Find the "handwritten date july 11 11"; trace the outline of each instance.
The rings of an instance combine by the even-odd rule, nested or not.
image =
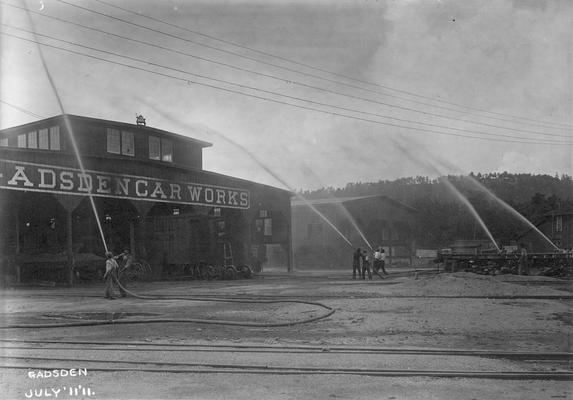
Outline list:
[[[35,398],[52,397],[56,398],[63,397],[88,397],[95,396],[95,392],[88,387],[84,387],[81,385],[76,386],[64,387],[54,387],[35,389],[30,389],[26,392],[24,394],[26,398]]]

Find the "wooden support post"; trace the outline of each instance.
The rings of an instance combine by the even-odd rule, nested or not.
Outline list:
[[[15,233],[16,237],[15,244],[15,250],[16,254],[20,254],[20,220],[18,210],[16,210],[15,215]]]
[[[73,245],[72,218],[73,210],[78,206],[82,199],[82,196],[77,196],[63,195],[55,194],[54,196],[58,201],[61,206],[65,209],[66,213],[66,246],[68,270],[68,282],[72,287],[74,283],[74,273],[73,266],[74,268]]]
[[[130,252],[135,259],[136,255],[136,251],[135,234],[135,228],[133,219],[130,219],[129,223],[130,239]]]
[[[135,201],[131,200],[131,203],[137,211],[140,217],[140,221],[138,225],[138,230],[140,233],[138,236],[143,243],[139,243],[141,249],[143,254],[137,254],[141,258],[148,258],[150,254],[147,251],[147,246],[149,242],[147,228],[147,216],[149,212],[155,203],[151,202],[143,201]],[[132,218],[130,222],[130,240],[131,252],[134,257],[137,257],[136,254],[138,252],[136,248],[137,245],[135,241],[135,225]],[[133,236],[131,230],[133,226]]]
[[[72,210],[66,210],[66,235],[67,241],[66,239],[67,244],[66,248],[67,252],[67,258],[69,277],[69,285],[72,286],[74,285],[74,271],[73,248],[72,223]]]
[[[20,219],[18,209],[17,209],[15,213],[15,236],[16,234],[15,243],[15,251],[17,258],[18,256],[21,248],[20,239]],[[16,281],[17,283],[21,283],[21,267],[19,262],[17,260],[16,265]]]

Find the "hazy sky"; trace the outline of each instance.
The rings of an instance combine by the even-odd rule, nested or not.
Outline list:
[[[38,44],[15,38],[20,37],[113,61],[109,62],[42,46],[47,66],[67,113],[132,123],[139,112],[150,126],[212,142],[214,146],[205,150],[205,169],[276,186],[303,189],[416,175],[435,175],[396,149],[395,142],[412,149],[412,154],[430,154],[457,166],[443,173],[478,172],[572,173],[573,109],[573,1],[514,0],[470,1],[461,0],[341,1],[329,0],[283,1],[177,0],[104,0],[111,4],[152,17],[138,16],[96,0],[2,0],[0,129],[62,113],[41,62]],[[232,142],[250,150],[256,159]],[[67,21],[104,31],[90,30]]]

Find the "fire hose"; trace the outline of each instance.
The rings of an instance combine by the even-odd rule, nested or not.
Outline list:
[[[313,322],[324,319],[335,313],[334,309],[321,303],[298,300],[265,300],[243,299],[231,299],[192,297],[170,296],[159,296],[141,295],[133,292],[125,288],[120,282],[114,274],[112,278],[115,282],[124,292],[133,297],[144,300],[171,300],[194,301],[205,301],[266,304],[289,303],[296,303],[315,306],[328,310],[324,314],[299,320],[285,322],[273,323],[240,322],[223,320],[188,318],[158,318],[123,320],[110,320],[88,321],[63,323],[41,324],[20,324],[0,326],[0,329],[31,329],[56,328],[107,325],[145,324],[150,323],[188,323],[203,324],[222,325],[246,327],[282,327],[303,324]]]

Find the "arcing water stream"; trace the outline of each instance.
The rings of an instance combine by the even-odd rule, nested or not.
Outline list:
[[[253,160],[270,175],[287,188],[294,193],[296,197],[302,201],[334,230],[346,243],[353,247],[352,243],[333,223],[303,196],[298,193],[283,179],[277,174],[265,165],[262,160],[260,160],[258,156],[244,146],[230,138],[220,133],[213,130],[209,130],[209,133],[219,137],[241,150]],[[165,118],[174,121],[178,120],[163,110],[159,110],[157,106],[150,104],[147,105],[151,107],[159,114],[160,114]],[[185,125],[185,124],[180,122],[180,124]]]
[[[445,177],[442,181],[450,190],[466,207],[478,222],[499,253],[501,252],[501,250],[485,224],[473,206],[461,192]]]
[[[468,176],[469,181],[476,187],[481,191],[485,193],[492,199],[513,215],[518,218],[518,219],[536,232],[556,250],[561,250],[542,232],[530,221],[522,215],[516,210],[497,196],[477,180],[471,176]],[[459,170],[457,167],[443,161],[437,160],[441,165],[447,168],[452,168]]]
[[[66,113],[61,99],[44,57],[41,45],[37,45],[41,61],[54,95],[56,97],[60,111],[63,115],[65,128],[68,133],[79,167],[82,173],[82,178],[86,180],[86,187],[89,187],[88,195],[102,241],[106,252],[108,252],[108,249],[103,229],[92,194],[92,189],[87,181],[83,161],[80,155],[72,125]],[[29,12],[27,10],[27,15],[33,32],[35,32],[34,24]]]
[[[445,177],[441,180],[446,186],[470,212],[477,221],[493,244],[499,253],[501,250],[497,244],[491,233],[473,206],[453,184]],[[443,175],[430,161],[423,161],[414,157],[404,146],[392,138],[391,140],[403,155],[415,163],[431,170],[439,176]]]
[[[359,227],[357,223],[350,213],[344,205],[343,203],[336,203],[340,208],[342,213],[350,222],[353,227],[358,233],[367,246],[372,250],[374,249],[362,231]],[[309,168],[305,168],[312,174],[314,179],[318,181],[321,181],[319,177]],[[306,167],[306,164],[302,164]]]
[[[531,228],[536,232],[550,244],[554,249],[559,251],[561,249],[557,246],[544,234],[531,222],[512,207],[499,198],[488,189],[475,179],[473,177],[469,177],[470,180],[474,185],[487,194],[505,209],[515,216],[521,221]]]

